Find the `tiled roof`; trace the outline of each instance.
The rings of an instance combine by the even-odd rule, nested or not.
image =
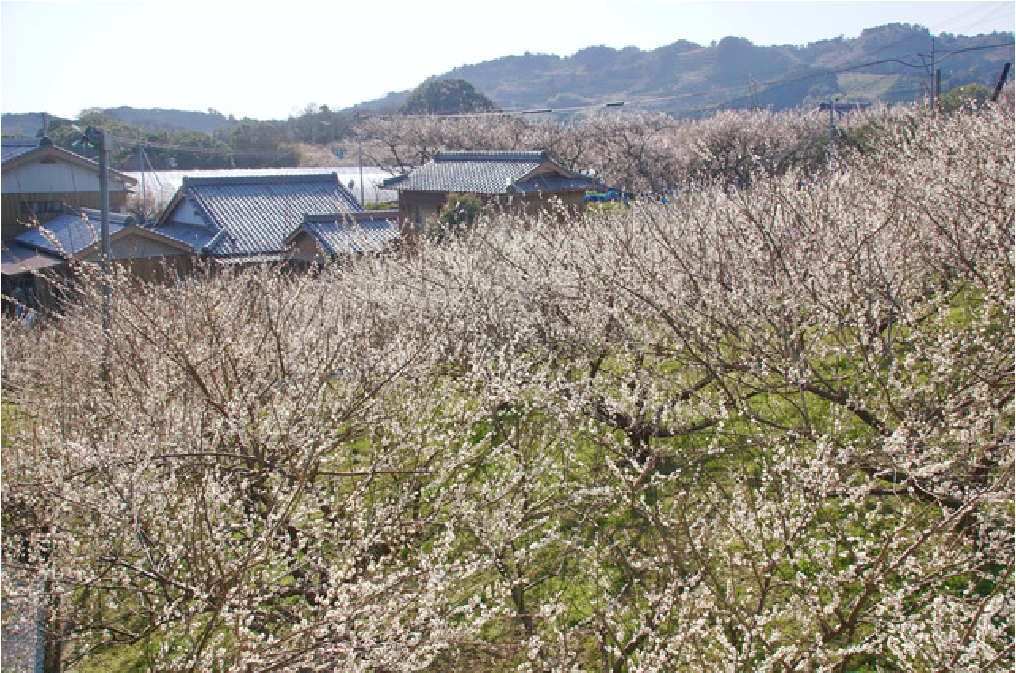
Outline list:
[[[550,160],[548,152],[544,151],[436,151],[434,157],[434,162],[480,162],[503,163],[542,163]]]
[[[601,185],[593,179],[584,176],[578,175],[568,177],[554,174],[545,174],[515,183],[510,191],[517,193],[555,192],[577,190],[587,190],[599,188]]]
[[[301,227],[315,238],[325,254],[332,255],[371,252],[377,252],[383,250],[399,237],[398,211],[376,211],[357,214],[355,220],[339,215],[307,215]]]
[[[0,139],[0,155],[2,155],[2,163],[6,163],[20,155],[30,152],[37,149],[41,146],[53,145],[49,138],[39,137],[34,138],[4,138]]]
[[[39,271],[43,269],[63,264],[65,260],[38,251],[13,242],[9,245],[4,244],[0,250],[0,271],[3,275],[10,276]]]
[[[552,162],[547,152],[493,152],[437,152],[431,162],[405,175],[386,182],[384,186],[401,191],[453,192],[483,194],[498,194],[592,188],[596,186],[595,181],[562,169]],[[563,173],[524,180],[532,173],[545,164],[550,164]]]
[[[341,185],[335,173],[325,174],[283,175],[207,178],[184,178],[181,194],[194,205],[195,209],[206,223],[211,235],[195,249],[219,257],[231,257],[267,255],[283,252],[283,240],[299,226],[307,213],[350,213],[362,210],[352,194]],[[193,243],[198,227],[183,228],[171,222],[162,221],[154,230],[187,243]]]
[[[64,257],[71,257],[97,242],[101,233],[101,211],[81,208],[79,213],[65,213],[42,225],[19,234],[15,239],[20,244],[34,249]],[[109,213],[109,232],[111,236],[133,222],[133,217],[123,214]]]
[[[198,252],[213,239],[216,233],[206,227],[194,226],[172,223],[162,226],[154,226],[146,227],[151,231],[163,235],[190,246],[196,254]]]

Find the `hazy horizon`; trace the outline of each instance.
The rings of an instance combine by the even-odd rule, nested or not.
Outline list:
[[[126,107],[205,111],[211,109],[240,118],[283,119],[316,104],[341,109],[414,88],[429,77],[441,75],[461,66],[529,52],[569,56],[588,46],[635,47],[647,51],[684,39],[704,46],[728,36],[745,38],[758,45],[805,44],[841,36],[853,39],[865,29],[891,23],[919,24],[934,34],[970,35],[1016,30],[1016,2],[550,2],[488,2],[479,13],[474,2],[359,3],[345,2],[35,2],[7,0],[1,3],[0,112],[47,113],[74,119],[83,109]],[[105,66],[95,73],[103,54]]]

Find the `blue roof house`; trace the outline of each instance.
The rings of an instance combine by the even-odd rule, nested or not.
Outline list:
[[[9,308],[7,298],[13,298],[22,305],[44,304],[52,301],[54,293],[49,279],[42,278],[42,271],[48,275],[65,276],[71,261],[98,261],[101,257],[99,251],[99,241],[101,229],[101,211],[87,208],[68,209],[42,224],[4,240],[0,254],[0,268],[5,310]],[[132,225],[134,217],[119,213],[110,213],[108,221],[111,238]]]
[[[5,242],[40,223],[44,224],[71,209],[90,208],[97,209],[101,207],[100,168],[96,162],[54,145],[48,137],[29,138],[4,138],[0,141],[2,173],[2,238]],[[127,196],[136,183],[134,179],[116,170],[110,170],[109,191],[110,205],[112,212],[122,212],[126,209]]]
[[[354,257],[369,254],[380,254],[395,249],[400,235],[398,210],[375,210],[337,215],[331,214],[308,214],[301,225],[284,240],[291,260],[312,263],[321,263],[330,259]]]
[[[238,263],[287,260],[290,254],[285,239],[302,226],[307,215],[326,215],[337,217],[364,212],[359,203],[339,181],[336,173],[271,175],[231,177],[184,178],[182,186],[154,225],[127,227],[110,240],[114,258],[165,256],[183,254],[229,263]]]
[[[418,230],[431,219],[437,216],[451,194],[474,194],[487,204],[519,209],[524,212],[549,210],[554,200],[560,201],[568,213],[579,214],[585,208],[585,192],[603,187],[594,179],[566,169],[552,160],[546,151],[507,152],[503,151],[438,151],[430,162],[406,174],[385,181],[384,186],[398,191],[400,220]]]

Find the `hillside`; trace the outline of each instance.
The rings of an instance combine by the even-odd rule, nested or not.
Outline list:
[[[926,27],[906,24],[891,24],[865,30],[856,39],[839,37],[801,45],[758,46],[743,38],[727,37],[706,46],[682,40],[648,51],[633,47],[621,49],[593,45],[568,56],[526,53],[459,67],[426,80],[451,78],[465,80],[505,109],[572,108],[622,100],[640,107],[685,116],[709,113],[717,109],[771,106],[776,110],[813,105],[837,95],[851,100],[896,102],[926,99],[930,82],[933,44],[935,67],[942,71],[941,92],[973,82],[994,87],[1005,63],[1016,60],[1012,32],[969,36],[942,34],[933,36]],[[102,110],[118,121],[153,131],[199,131],[210,135],[220,129],[232,129],[242,122],[213,110],[206,112],[124,107]],[[360,112],[395,112],[411,94],[407,89],[336,112],[342,116]],[[35,135],[41,127],[42,113],[2,115],[3,135]]]
[[[653,109],[682,114],[705,112],[724,107],[773,106],[776,110],[817,103],[837,94],[853,100],[898,102],[926,97],[928,85],[933,37],[924,26],[893,24],[869,29],[855,39],[835,38],[805,45],[757,46],[742,38],[727,37],[706,47],[682,40],[647,52],[632,46],[621,49],[593,45],[568,57],[528,53],[460,67],[439,76],[466,80],[507,109],[584,106],[622,100]],[[970,37],[945,34],[934,36],[935,61],[942,74],[942,91],[971,82],[994,86],[1005,62],[1014,60],[1013,36],[1010,32]],[[399,106],[407,95],[403,91],[363,105],[367,109],[386,110]]]
[[[222,129],[232,129],[241,123],[231,115],[227,117],[210,107],[207,112],[158,109],[137,109],[125,106],[102,110],[108,115],[118,121],[151,131],[162,130],[175,132],[184,131],[195,131],[213,135],[215,131]]]

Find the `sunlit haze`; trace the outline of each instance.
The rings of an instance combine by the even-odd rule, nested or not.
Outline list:
[[[291,2],[44,2],[4,1],[2,6],[2,94],[0,108],[4,112],[44,112],[74,118],[85,108],[125,106],[205,111],[210,108],[239,117],[277,120],[299,113],[312,103],[339,109],[408,89],[459,66],[529,52],[568,56],[587,46],[638,47],[647,51],[682,39],[704,45],[727,36],[744,37],[759,45],[800,44],[841,36],[856,37],[863,29],[895,22],[919,24],[933,32],[969,35],[1016,29],[1016,2]]]

